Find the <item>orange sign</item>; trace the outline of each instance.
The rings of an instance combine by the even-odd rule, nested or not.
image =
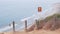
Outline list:
[[[38,7],[38,12],[42,12],[42,7]]]

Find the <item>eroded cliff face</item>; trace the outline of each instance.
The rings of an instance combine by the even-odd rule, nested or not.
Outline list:
[[[55,30],[57,29],[60,28],[60,14],[56,14],[50,17],[50,19],[48,19],[48,21],[46,22],[46,24],[43,26],[43,29],[47,29],[48,30],[49,29],[49,30]],[[49,17],[48,18],[49,18]]]
[[[33,31],[34,29],[37,30],[42,29],[47,30],[56,30],[60,28],[60,14],[55,14],[51,16],[48,16],[46,19],[42,20],[38,20],[39,22],[39,28],[38,26],[39,29],[36,28],[38,27],[34,26],[37,24],[33,24],[29,29],[28,27],[28,31]],[[38,23],[38,22],[37,21],[37,23]]]

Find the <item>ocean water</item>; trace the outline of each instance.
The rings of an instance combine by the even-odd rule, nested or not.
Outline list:
[[[33,14],[34,7],[33,9],[34,5],[32,0],[0,0],[0,31],[8,30],[10,28],[9,24],[13,22],[11,21],[15,21],[17,25],[19,23],[20,28],[21,27],[21,23],[23,25],[21,22],[21,19],[23,19],[33,15],[34,13]],[[22,27],[23,27],[24,26],[22,26]],[[12,28],[12,27],[11,26],[11,28]]]

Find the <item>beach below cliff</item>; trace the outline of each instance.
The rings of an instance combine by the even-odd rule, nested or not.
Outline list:
[[[56,30],[56,31],[44,30],[40,29],[42,30],[35,30],[30,32],[20,31],[12,32],[8,32],[0,33],[1,34],[60,34],[59,30],[60,32],[60,29]]]

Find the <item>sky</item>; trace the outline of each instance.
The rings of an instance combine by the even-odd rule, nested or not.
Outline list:
[[[51,4],[58,2],[60,2],[60,0],[0,0],[0,22],[1,24],[0,25],[5,23],[9,23],[13,21],[13,20],[17,22],[21,21],[19,20],[24,18],[27,17],[34,15],[32,14],[37,14],[38,13],[37,8],[39,6],[41,6],[43,9],[42,15],[44,12],[44,11],[50,8]]]

